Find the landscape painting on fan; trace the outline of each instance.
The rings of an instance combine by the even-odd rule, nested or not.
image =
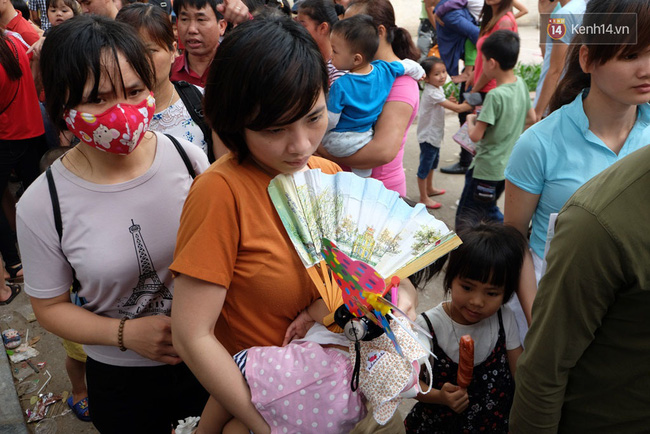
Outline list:
[[[280,175],[273,179],[268,189],[272,200],[289,236],[305,266],[309,268],[322,260],[322,239],[326,238],[332,241],[351,258],[362,261],[371,266],[384,278],[397,274],[409,264],[420,263],[425,265],[414,264],[416,271],[461,243],[458,237],[441,221],[432,216],[421,203],[412,208],[394,191],[386,189],[380,181],[369,178],[362,178],[347,172],[340,172],[333,175],[323,174],[318,168],[289,175]]]

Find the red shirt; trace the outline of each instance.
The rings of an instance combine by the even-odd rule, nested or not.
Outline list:
[[[180,81],[182,80],[197,86],[205,87],[209,66],[200,77],[197,73],[190,69],[189,64],[187,61],[187,52],[176,58],[173,64],[170,77],[171,81]]]
[[[16,11],[17,15],[7,24],[6,29],[20,34],[27,44],[32,45],[40,39],[40,35],[36,30],[22,15],[20,11]]]
[[[12,40],[6,42],[12,53],[15,53],[14,44],[18,53],[18,57],[22,75],[19,79],[14,81],[10,80],[4,68],[0,65],[0,140],[19,140],[37,137],[44,134],[44,126],[33,79],[31,73],[29,61],[23,44],[11,36],[5,37]]]
[[[489,36],[501,28],[505,28],[511,30],[516,33],[518,33],[518,28],[513,12],[509,12],[502,16],[496,24],[490,31],[479,37],[476,47],[477,47],[477,55],[475,63],[474,76],[474,82],[476,83],[483,70],[483,62],[481,52],[482,45]],[[488,92],[496,87],[496,80],[492,79],[481,89],[478,90],[481,92]],[[512,23],[512,27],[507,26],[508,22]]]

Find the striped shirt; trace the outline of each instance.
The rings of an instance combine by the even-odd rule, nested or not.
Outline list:
[[[344,75],[349,71],[345,70],[338,70],[332,63],[331,59],[329,59],[326,64],[329,78],[329,84],[331,88],[331,86],[335,80]]]

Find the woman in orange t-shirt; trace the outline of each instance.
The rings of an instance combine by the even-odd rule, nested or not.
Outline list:
[[[281,346],[288,326],[319,297],[280,220],[267,192],[270,181],[278,174],[318,168],[329,174],[340,170],[334,163],[312,156],[320,143],[327,126],[326,92],[328,87],[328,75],[321,55],[308,33],[298,24],[286,19],[251,21],[238,26],[222,43],[213,61],[205,92],[205,113],[214,129],[231,152],[220,159],[195,181],[184,206],[172,270],[177,274],[172,322],[174,346],[216,401],[256,433],[269,432],[269,427],[252,404],[249,389],[231,355],[253,346]]]
[[[213,128],[230,151],[195,180],[184,206],[173,263],[170,268],[176,275],[172,322],[174,347],[212,396],[201,419],[214,427],[214,413],[209,410],[218,404],[237,420],[218,420],[218,425],[242,424],[255,433],[268,433],[271,429],[252,403],[248,385],[231,355],[254,346],[282,346],[288,327],[320,297],[296,252],[268,195],[267,186],[276,175],[317,168],[328,174],[341,171],[335,163],[313,156],[327,127],[326,93],[328,86],[327,70],[317,46],[304,28],[287,18],[248,21],[238,26],[224,39],[213,61],[205,90],[205,114]],[[406,292],[401,292],[400,301],[413,302]]]

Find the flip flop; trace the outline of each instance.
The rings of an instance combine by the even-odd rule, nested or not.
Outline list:
[[[82,399],[75,404],[73,404],[73,397],[71,396],[67,399],[67,404],[78,419],[85,422],[90,422],[91,418],[88,412],[88,397]]]
[[[430,194],[427,196],[431,197],[445,194],[446,192],[446,190],[445,189],[441,189],[438,193]]]
[[[425,205],[425,206],[427,209],[431,209],[433,210],[441,208],[442,204],[438,202],[435,202],[435,204],[430,206],[429,205]]]
[[[13,282],[22,283],[24,279],[24,275],[18,275],[18,274],[23,268],[22,263],[9,267],[5,267],[6,272],[9,274],[9,278],[7,279],[9,282]]]
[[[19,284],[13,283],[8,283],[7,281],[6,285],[10,288],[11,292],[11,296],[6,300],[4,301],[0,301],[0,306],[10,304],[14,299],[21,291],[21,287]]]

